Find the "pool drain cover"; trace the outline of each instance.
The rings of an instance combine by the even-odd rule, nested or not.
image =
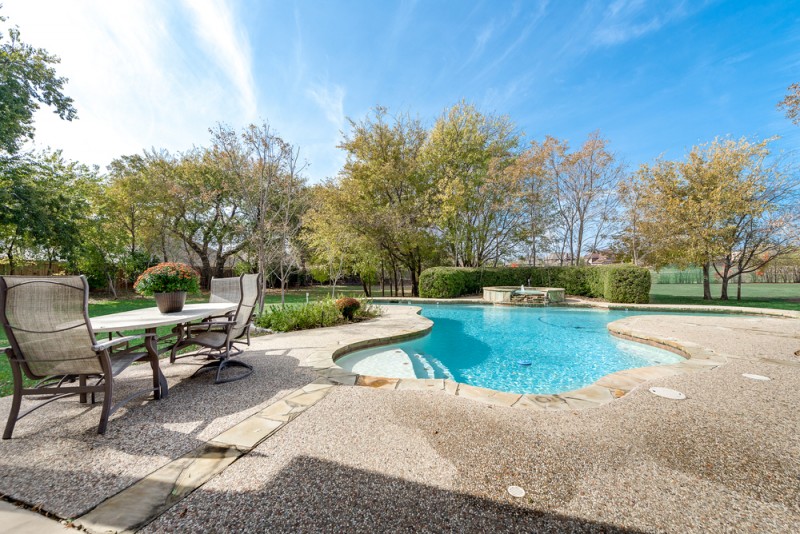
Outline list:
[[[532,361],[530,360],[520,360],[516,363],[521,366],[530,366],[532,363]]]
[[[525,496],[526,493],[524,489],[518,486],[509,486],[507,490],[510,495],[514,497],[520,498]]]
[[[772,379],[766,376],[754,374],[744,373],[742,376],[749,379],[763,381],[769,381]]]
[[[652,387],[648,390],[655,395],[661,397],[673,400],[682,400],[686,399],[686,395],[683,393],[676,390],[671,389],[662,387]]]

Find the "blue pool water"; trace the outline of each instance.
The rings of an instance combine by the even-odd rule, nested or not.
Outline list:
[[[401,343],[354,352],[337,360],[338,365],[364,375],[429,378],[445,378],[459,382],[506,392],[546,394],[563,392],[589,385],[605,375],[624,369],[679,362],[682,358],[670,352],[611,336],[606,327],[608,323],[626,317],[646,313],[566,308],[535,308],[469,305],[422,305],[422,315],[435,322],[432,331],[423,337]]]

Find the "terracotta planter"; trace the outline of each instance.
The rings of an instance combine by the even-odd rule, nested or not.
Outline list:
[[[187,294],[187,291],[175,291],[177,292],[161,293],[155,293],[154,295],[158,308],[161,313],[167,313],[178,312],[182,310],[184,306]]]

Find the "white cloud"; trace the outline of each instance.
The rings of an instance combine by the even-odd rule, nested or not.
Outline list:
[[[210,1],[190,7],[190,17],[178,6],[153,0],[139,0],[135,2],[108,2],[100,0],[77,2],[31,2],[27,0],[4,0],[2,13],[21,29],[22,40],[61,57],[62,63],[56,67],[58,74],[70,78],[64,92],[74,99],[79,119],[70,123],[59,119],[46,107],[36,114],[36,146],[62,148],[66,157],[103,166],[116,157],[152,147],[183,150],[208,141],[208,128],[220,119],[238,125],[256,116],[256,99],[250,66],[250,54],[247,36],[238,30],[233,11],[226,3]]]
[[[343,104],[345,93],[344,87],[334,84],[332,85],[316,85],[307,89],[307,93],[315,102],[323,112],[328,121],[337,127],[337,132],[343,128],[345,119],[343,108]]]
[[[242,101],[242,107],[250,119],[257,117],[257,108],[251,64],[251,50],[248,37],[241,24],[236,23],[232,6],[227,0],[183,0],[184,7],[193,15],[195,33],[207,54],[212,57],[217,66],[234,84]]]
[[[657,31],[670,22],[684,17],[688,14],[684,0],[674,2],[670,5],[659,5],[655,9],[648,10],[647,4],[642,0],[617,0],[608,7],[600,23],[592,35],[592,42],[598,45],[612,46],[636,39],[650,33]]]

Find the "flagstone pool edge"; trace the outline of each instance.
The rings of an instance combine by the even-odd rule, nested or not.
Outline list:
[[[433,322],[420,315],[421,307],[408,305],[406,313],[393,311],[392,315],[405,315],[400,333],[359,340],[342,346],[322,357],[326,363],[316,370],[324,377],[340,384],[396,390],[440,390],[453,395],[493,405],[540,411],[545,410],[578,410],[600,406],[622,397],[640,385],[656,379],[714,369],[728,362],[728,357],[694,343],[661,338],[630,329],[623,319],[607,324],[610,334],[616,337],[668,350],[686,359],[678,363],[621,370],[604,376],[588,386],[562,393],[546,395],[508,393],[443,379],[419,379],[382,377],[353,373],[335,365],[337,359],[356,350],[389,344],[423,336],[430,332]],[[592,307],[608,309],[640,309],[675,312],[714,312],[800,319],[800,312],[760,308],[740,308],[732,310],[717,306],[620,305],[585,301],[574,301],[567,304],[576,307]],[[415,303],[432,302],[447,304],[489,304],[477,299],[455,299],[451,301],[440,299],[404,299],[396,299]],[[375,320],[381,322],[389,317],[383,316]]]

